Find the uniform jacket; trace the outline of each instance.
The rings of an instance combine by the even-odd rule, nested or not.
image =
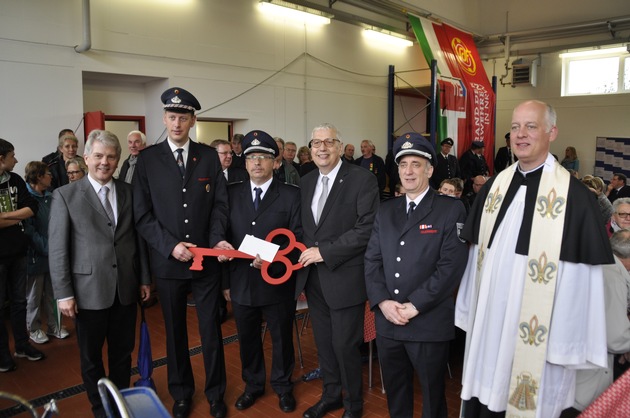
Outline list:
[[[139,299],[139,285],[151,283],[145,245],[135,231],[132,207],[132,191],[131,186],[121,181],[115,180],[118,217],[115,231],[111,228],[109,219],[87,176],[82,179],[54,191],[49,229],[49,263],[55,298],[61,299],[73,296],[80,309],[100,310],[112,307],[117,291],[122,305],[135,304]]]
[[[227,182],[228,184],[245,181],[249,180],[249,175],[245,169],[238,167],[234,167],[230,166],[227,170]]]
[[[228,235],[228,241],[237,249],[247,233],[264,240],[268,233],[277,228],[286,228],[294,232],[297,240],[301,243],[302,235],[300,204],[300,191],[298,187],[282,183],[274,179],[262,199],[258,211],[254,210],[250,181],[232,184],[228,187],[229,203],[231,208]],[[260,270],[250,267],[251,259],[234,259],[228,265],[230,295],[233,300],[242,305],[253,306],[261,306],[276,303],[294,298],[295,290],[295,276],[288,281],[280,285],[270,285],[262,279]],[[272,277],[280,277],[284,272],[284,268],[272,265],[269,271]],[[293,264],[297,261],[300,252],[294,251]],[[274,243],[280,244],[283,249],[286,245],[286,239]]]
[[[381,192],[385,189],[386,185],[386,168],[384,160],[379,156],[373,153],[372,158],[372,165],[370,168],[366,168],[376,176],[379,190]],[[354,160],[354,164],[363,168],[362,163],[366,159],[362,156]]]
[[[458,238],[458,231],[463,225],[466,216],[464,206],[456,199],[440,195],[430,189],[407,220],[406,213],[406,197],[399,197],[383,202],[375,220],[374,227],[365,256],[365,278],[370,306],[375,311],[376,329],[380,335],[391,339],[407,341],[446,341],[454,338],[454,292],[459,284],[467,262],[468,252],[466,243]],[[388,298],[401,303],[410,302],[421,312],[405,326],[397,326],[386,320],[377,305]]]
[[[512,164],[510,157],[510,153],[514,162],[518,161],[518,157],[516,157],[511,149],[506,146],[499,149],[495,158],[494,162],[494,166],[495,174],[500,172]]]
[[[488,172],[488,167],[484,156],[483,155],[478,156],[469,150],[462,156],[459,162],[460,167],[461,171],[462,179],[466,181],[470,181],[474,177],[481,175],[487,176]]]
[[[448,154],[446,158],[441,154],[443,153],[439,152],[437,154],[437,165],[431,178],[431,185],[434,189],[438,189],[442,181],[446,179],[455,178],[461,178],[461,173],[459,163],[456,157],[452,155]]]
[[[311,207],[312,199],[319,176],[319,170],[314,170],[302,178],[301,187],[301,201],[302,223],[304,234],[304,243],[307,248],[318,247],[324,261],[298,271],[296,297],[304,289],[310,268],[317,268],[323,294],[329,306],[334,309],[358,305],[366,300],[363,257],[370,235],[379,201],[379,191],[376,178],[371,172],[357,166],[343,162],[332,185],[318,224],[316,226]]]
[[[153,272],[157,277],[186,279],[209,274],[206,272],[189,270],[190,263],[183,263],[172,258],[171,252],[179,242],[190,242],[202,247],[212,247],[224,238],[228,214],[226,183],[216,151],[209,147],[190,141],[185,177],[182,179],[175,159],[166,140],[159,144],[144,149],[140,152],[135,171],[133,184],[134,196],[134,212],[138,231],[148,243],[151,248],[151,264]],[[204,265],[212,260],[206,257]]]

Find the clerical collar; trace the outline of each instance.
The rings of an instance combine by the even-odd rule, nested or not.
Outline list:
[[[546,163],[546,161],[545,161],[537,167],[531,170],[525,171],[520,167],[520,164],[517,165],[517,171],[523,175],[524,176],[525,176],[538,170],[543,167]]]

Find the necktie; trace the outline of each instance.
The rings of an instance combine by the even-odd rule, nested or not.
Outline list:
[[[327,197],[328,193],[328,182],[329,178],[327,176],[323,176],[322,179],[322,192],[318,200],[317,209],[316,223],[319,223],[319,219],[320,219]]]
[[[113,229],[115,229],[116,225],[113,209],[108,199],[109,187],[105,186],[102,186],[98,193],[99,200],[100,200],[103,207],[111,223]]]
[[[254,205],[254,209],[257,211],[259,207],[261,200],[262,189],[258,187],[255,187],[254,190],[256,194],[255,193]]]
[[[176,159],[178,167],[180,171],[182,178],[185,176],[185,168],[183,158],[183,148],[178,148],[177,150],[176,148],[177,155],[177,159]]]
[[[412,201],[410,201],[407,213],[407,218],[408,220],[414,210],[416,206],[416,203]]]

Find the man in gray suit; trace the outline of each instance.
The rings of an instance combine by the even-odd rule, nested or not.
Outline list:
[[[88,167],[88,177],[54,190],[49,231],[49,263],[54,292],[61,312],[69,318],[75,318],[83,381],[95,417],[106,417],[97,389],[97,381],[106,375],[120,388],[127,388],[130,382],[131,356],[135,343],[135,331],[137,304],[139,296],[146,301],[150,294],[150,278],[146,250],[134,227],[131,185],[112,178],[120,158],[121,147],[115,135],[107,131],[95,130],[90,133],[86,144],[84,157]],[[106,340],[108,349],[108,375],[104,370],[102,351]]]

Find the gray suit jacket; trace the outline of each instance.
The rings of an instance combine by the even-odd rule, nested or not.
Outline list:
[[[112,306],[117,290],[121,304],[128,305],[138,302],[140,284],[151,284],[146,247],[144,243],[136,232],[134,226],[131,185],[115,179],[118,216],[115,232],[111,227],[107,216],[87,176],[77,182],[54,190],[49,228],[49,264],[55,299],[74,297],[80,309],[102,310]]]

